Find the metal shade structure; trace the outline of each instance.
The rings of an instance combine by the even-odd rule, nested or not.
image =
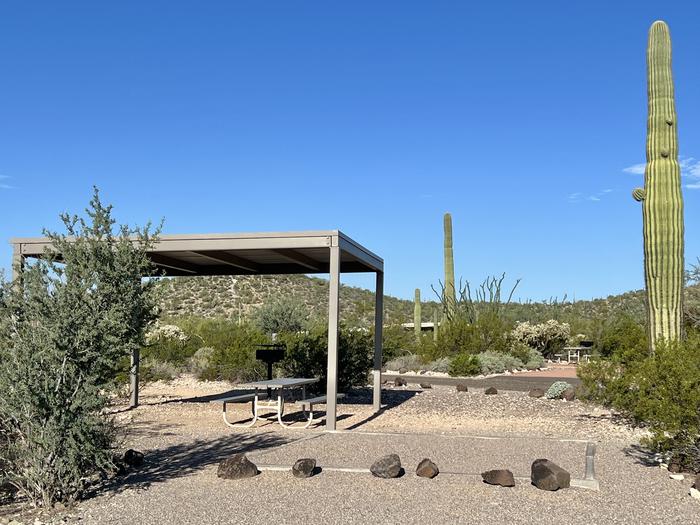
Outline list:
[[[373,373],[373,405],[376,412],[380,409],[381,401],[382,332],[383,326],[383,260],[338,230],[323,231],[163,235],[147,253],[152,262],[168,276],[193,276],[327,273],[330,277],[328,314],[328,365],[326,430],[335,430],[338,363],[339,291],[341,273],[371,272],[376,274],[375,299],[375,331]],[[31,238],[14,238],[9,241],[14,246],[13,271],[18,272],[26,258],[41,258],[52,248],[50,239],[43,237]],[[132,355],[131,386],[131,406],[138,405],[138,377],[139,355]]]

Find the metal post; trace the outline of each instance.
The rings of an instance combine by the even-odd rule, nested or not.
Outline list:
[[[375,299],[375,331],[374,352],[373,375],[373,406],[375,413],[381,409],[381,377],[383,342],[383,272],[376,272]]]
[[[138,406],[139,390],[139,371],[140,349],[136,348],[132,352],[131,358],[130,373],[130,408],[135,408]]]
[[[16,281],[20,276],[22,269],[24,261],[21,252],[21,246],[16,243],[13,247],[12,270],[12,282]]]
[[[338,356],[338,340],[339,306],[340,264],[340,250],[339,246],[330,246],[330,284],[328,312],[328,351],[326,421],[326,430],[332,431],[336,429],[336,406],[337,390]]]

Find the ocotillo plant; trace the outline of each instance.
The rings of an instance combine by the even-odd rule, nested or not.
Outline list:
[[[415,289],[414,302],[414,328],[416,339],[420,339],[421,335],[421,317],[422,319],[421,310],[421,298],[420,289]]]
[[[448,319],[452,319],[456,305],[456,295],[454,269],[452,230],[452,219],[450,213],[445,213],[444,218],[444,279],[445,277],[443,302],[448,312],[446,312]]]
[[[676,117],[671,62],[671,44],[668,26],[664,21],[657,21],[650,27],[647,54],[648,110],[646,153],[645,186],[634,190],[633,197],[642,203],[645,277],[650,351],[654,351],[656,345],[661,339],[676,340],[682,336],[682,299],[684,280],[684,229],[680,166],[678,160],[677,122]]]

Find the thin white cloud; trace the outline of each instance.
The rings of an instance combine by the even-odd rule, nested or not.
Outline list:
[[[624,167],[622,171],[626,173],[634,174],[639,175],[644,174],[646,165],[645,163],[640,163],[642,164],[636,164],[625,168]]]
[[[594,195],[592,195],[588,197],[588,200],[591,201],[597,202],[601,200],[600,198]]]
[[[581,192],[576,192],[568,195],[568,201],[573,203],[576,202],[586,201],[595,202],[599,202],[603,196],[612,192],[612,189],[605,189],[601,191],[594,194],[587,195]]]
[[[11,185],[6,183],[0,182],[0,189],[12,189],[15,187]],[[9,179],[10,177],[6,175],[0,175],[0,181]]]
[[[686,181],[685,188],[693,190],[700,189],[700,161],[699,161],[693,157],[680,157],[679,162],[682,177],[684,177]],[[636,164],[622,169],[623,172],[638,175],[644,175],[646,164],[644,163],[640,164]]]

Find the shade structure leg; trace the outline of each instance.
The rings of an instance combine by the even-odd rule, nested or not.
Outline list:
[[[381,379],[383,340],[383,272],[376,272],[375,299],[375,332],[374,351],[373,374],[373,408],[376,413],[381,409]]]
[[[339,305],[340,265],[340,248],[337,246],[330,246],[330,284],[328,314],[328,354],[327,379],[326,430],[332,431],[336,429],[336,415],[338,360],[338,343]]]

